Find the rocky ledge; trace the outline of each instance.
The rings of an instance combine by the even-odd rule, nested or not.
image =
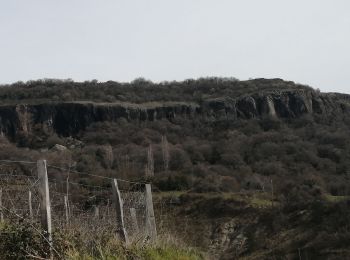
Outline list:
[[[323,94],[312,91],[297,91],[274,92],[247,96],[238,98],[224,97],[204,100],[197,103],[165,102],[160,102],[137,104],[121,102],[109,103],[99,103],[83,101],[56,103],[5,105],[0,105],[0,133],[13,140],[18,132],[30,133],[34,127],[44,127],[63,136],[74,136],[94,122],[109,121],[114,122],[121,118],[135,122],[160,120],[165,119],[170,121],[180,117],[192,119],[196,118],[206,121],[215,121],[245,119],[257,118],[267,116],[278,118],[296,118],[306,114],[332,116],[340,116],[345,113],[350,113],[350,96],[341,94]]]

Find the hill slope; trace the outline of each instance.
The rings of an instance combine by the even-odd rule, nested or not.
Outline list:
[[[132,83],[94,82],[77,83],[69,81],[45,80],[0,87],[0,128],[2,133],[0,159],[34,159],[44,157],[61,165],[68,164],[79,171],[138,180],[146,178],[147,153],[151,144],[154,158],[154,176],[150,178],[162,201],[162,194],[177,191],[184,195],[175,198],[179,206],[174,209],[177,215],[202,220],[208,227],[197,233],[199,237],[208,238],[202,247],[226,253],[219,257],[240,256],[263,256],[295,254],[298,248],[307,248],[316,258],[315,250],[322,246],[310,236],[324,228],[328,220],[331,225],[330,234],[340,233],[347,237],[347,231],[340,231],[345,223],[350,224],[346,216],[336,224],[337,214],[350,192],[350,95],[334,93],[325,94],[308,87],[277,79],[260,79],[245,81],[230,79],[209,78],[205,79],[156,84],[140,79]],[[273,240],[260,243],[270,249],[276,246],[277,241],[286,234],[294,234],[292,238],[273,251],[262,248],[253,243],[268,236]],[[329,245],[332,254],[338,250],[344,254],[347,244],[335,242]],[[236,242],[242,237],[250,242],[238,251]],[[79,183],[94,184],[97,180],[89,178],[78,178]],[[219,203],[214,213],[206,211],[210,203]],[[8,172],[21,172],[21,168],[12,169],[7,166],[0,170]],[[51,149],[56,143],[68,148],[61,151]],[[317,223],[316,213],[320,211],[325,220]],[[302,232],[302,239],[296,239],[294,232]],[[272,227],[271,220],[281,223],[279,227]],[[198,237],[188,237],[189,242],[198,241]],[[200,228],[193,222],[193,231]],[[212,194],[219,197],[213,201]],[[337,212],[329,214],[332,208]],[[231,242],[222,241],[223,237]]]

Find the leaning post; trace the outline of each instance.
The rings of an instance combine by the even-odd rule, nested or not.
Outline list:
[[[45,232],[46,239],[47,239],[49,243],[51,248],[52,248],[52,234],[51,213],[51,209],[49,193],[49,186],[47,172],[47,165],[46,160],[38,160],[37,162],[37,166],[39,182],[40,205],[41,215],[41,225]]]
[[[29,211],[30,219],[33,220],[33,215],[32,200],[32,193],[29,189],[28,194],[28,199]]]
[[[97,220],[98,219],[100,214],[99,213],[99,207],[95,205],[94,208],[94,216]]]
[[[120,191],[118,187],[117,179],[113,179],[112,182],[113,195],[113,199],[115,204],[116,212],[117,235],[119,239],[120,239],[127,244],[129,243],[124,221],[123,202],[121,196]]]
[[[66,223],[68,226],[69,222],[69,213],[68,202],[68,198],[66,194],[64,197],[64,203],[65,213]]]
[[[145,193],[146,213],[146,231],[151,241],[155,241],[157,237],[157,234],[156,225],[154,212],[152,195],[151,186],[151,184],[146,184],[145,186],[146,190]]]
[[[4,216],[2,206],[3,208],[2,201],[2,187],[0,190],[0,221],[3,222],[4,220]]]

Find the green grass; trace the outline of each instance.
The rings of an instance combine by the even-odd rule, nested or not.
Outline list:
[[[98,248],[98,254],[91,255],[83,251],[74,249],[71,250],[66,253],[66,259],[73,260],[107,259],[114,260],[127,260],[132,259],[155,260],[161,260],[165,259],[170,260],[200,260],[205,258],[202,255],[193,249],[189,248],[183,248],[178,246],[172,245],[158,245],[141,247],[133,245],[128,247],[121,246],[118,242],[113,243],[109,243],[105,245]]]
[[[335,203],[344,201],[350,198],[348,197],[350,196],[336,196],[329,194],[325,194],[324,197],[326,201]]]
[[[227,200],[233,199],[231,200],[241,201],[254,208],[267,208],[272,207],[271,195],[267,193],[259,192],[244,193],[234,192],[221,192],[199,193],[191,193],[184,191],[170,191],[168,192],[160,192],[154,194],[154,198],[160,200],[165,199],[178,198],[183,195],[189,194],[207,199],[217,198],[218,197]],[[274,206],[278,204],[278,202],[274,202]]]
[[[202,259],[204,258],[194,251],[189,249],[185,250],[174,247],[152,248],[152,247],[145,250],[144,251],[142,255],[144,259],[155,260],[170,259],[168,260],[193,260]]]
[[[277,201],[272,202],[270,194],[265,192],[248,192],[250,193],[244,192],[245,193],[237,192],[220,192],[198,193],[190,193],[186,191],[170,191],[168,192],[163,192],[155,193],[154,197],[157,199],[163,199],[178,198],[182,195],[189,194],[207,199],[210,199],[219,197],[226,200],[232,199],[237,201],[241,201],[254,208],[269,208],[273,205],[275,206],[280,203]],[[323,197],[324,201],[335,203],[344,201],[350,199],[350,196],[336,196],[329,194],[324,194]]]
[[[159,192],[153,193],[154,198],[161,199],[175,197],[180,197],[182,195],[187,193],[187,191],[169,191],[165,192]]]

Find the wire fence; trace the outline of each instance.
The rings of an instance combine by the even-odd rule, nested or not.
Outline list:
[[[46,170],[48,198],[48,203],[47,207],[51,214],[50,224],[54,230],[65,230],[70,229],[90,237],[107,233],[119,233],[123,228],[127,237],[124,242],[154,239],[156,234],[152,197],[149,184],[127,180],[112,178],[84,172],[80,172],[67,168],[47,164]],[[1,221],[9,221],[23,219],[37,226],[43,226],[43,217],[49,218],[44,207],[46,196],[43,190],[45,186],[36,166],[37,162],[23,161],[0,160],[0,213]],[[92,184],[86,180],[91,177],[98,179],[98,184]],[[19,170],[5,170],[9,165],[21,168]],[[113,193],[113,188],[118,191]]]

